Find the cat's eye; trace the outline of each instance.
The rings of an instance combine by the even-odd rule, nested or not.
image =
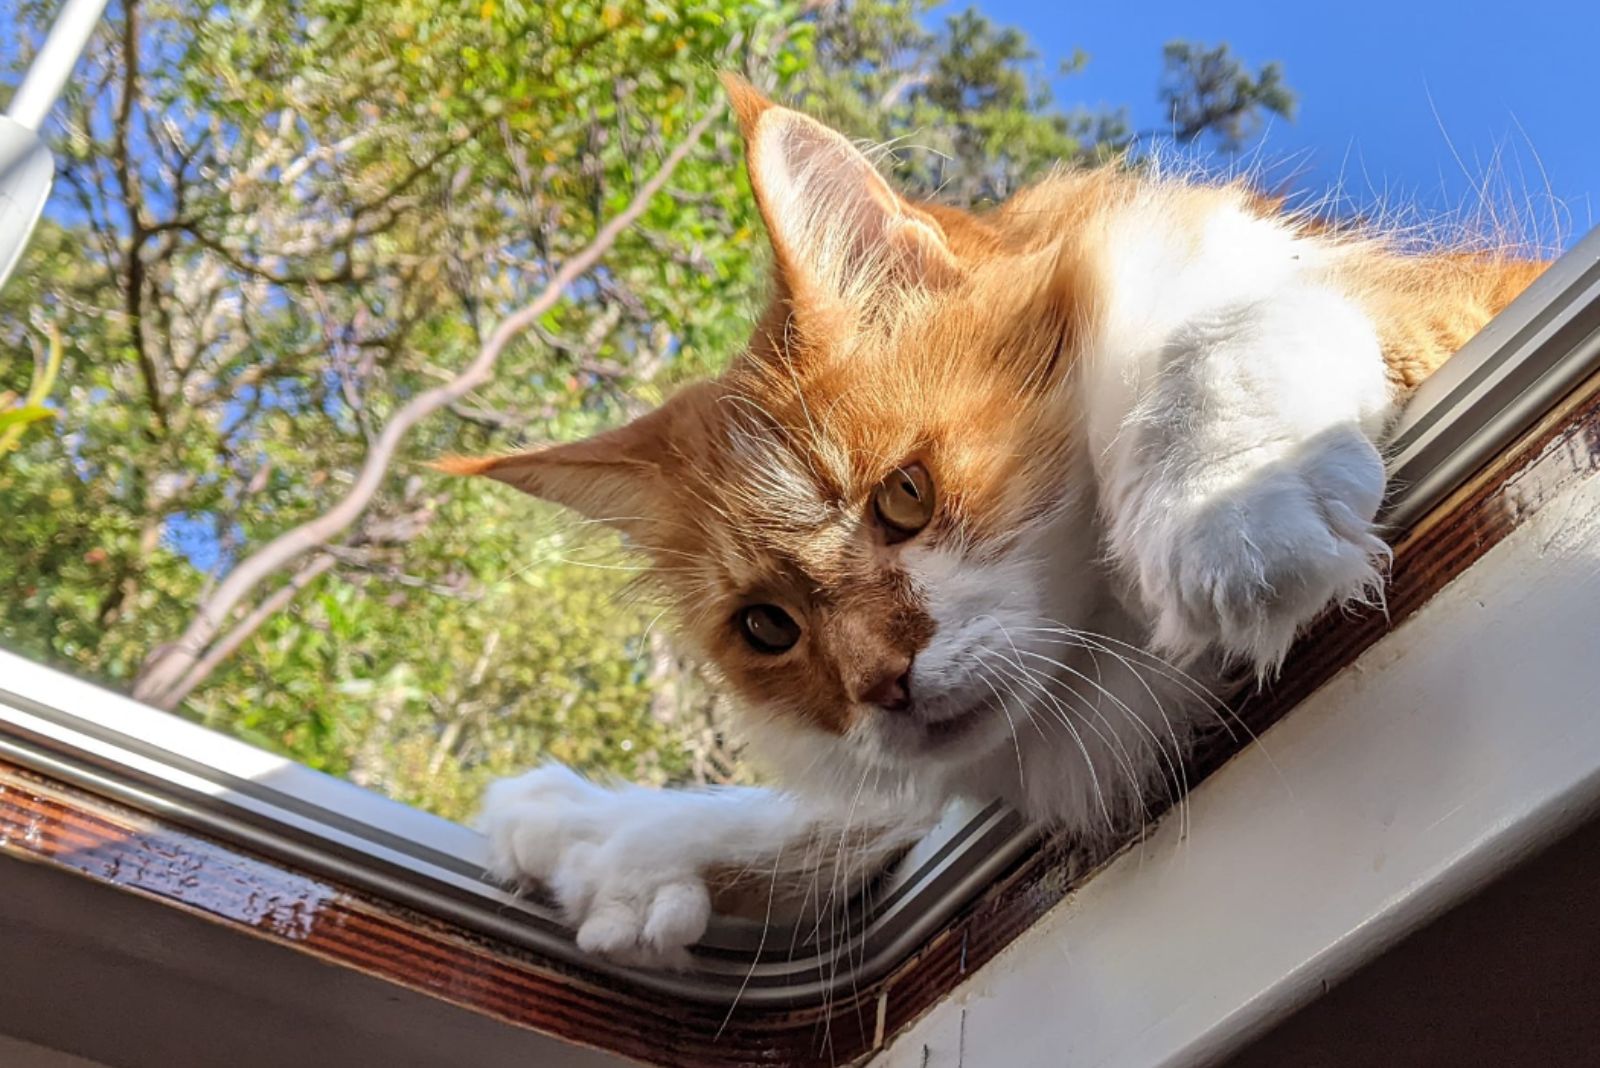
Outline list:
[[[912,463],[896,469],[874,490],[873,501],[874,514],[887,533],[890,544],[911,538],[927,526],[934,513],[935,497],[932,479],[925,467],[919,463]]]
[[[786,651],[795,645],[800,635],[800,626],[784,609],[772,604],[759,604],[743,608],[738,615],[738,627],[750,646],[758,652],[775,655]]]

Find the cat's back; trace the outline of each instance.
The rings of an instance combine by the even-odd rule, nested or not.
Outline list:
[[[1254,300],[1300,278],[1330,285],[1364,308],[1378,332],[1391,378],[1402,392],[1412,388],[1453,354],[1548,267],[1549,262],[1504,235],[1479,235],[1457,226],[1451,238],[1425,243],[1375,224],[1337,220],[1294,209],[1282,198],[1265,195],[1245,181],[1113,166],[1063,168],[980,216],[958,211],[940,222],[971,250],[1005,257],[1059,248],[1078,263],[1110,325],[1134,335],[1164,331],[1203,308]]]

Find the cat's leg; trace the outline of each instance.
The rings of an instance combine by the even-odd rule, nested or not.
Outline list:
[[[901,854],[934,821],[931,817],[890,810],[867,799],[841,806],[756,787],[717,787],[695,790],[662,790],[626,784],[609,786],[592,783],[563,766],[552,764],[490,786],[479,823],[489,838],[491,874],[507,882],[543,884],[557,900],[584,950],[633,965],[681,968],[690,964],[688,948],[704,934],[713,909],[781,922],[837,905]]]
[[[1372,524],[1385,488],[1385,468],[1376,444],[1395,403],[1374,325],[1348,298],[1326,288],[1296,285],[1265,299],[1219,309],[1186,323],[1141,367],[1132,403],[1100,461],[1112,554],[1133,580],[1153,623],[1153,642],[1162,652],[1187,657],[1214,646],[1265,675],[1277,667],[1298,630],[1330,604],[1377,597],[1387,550]]]

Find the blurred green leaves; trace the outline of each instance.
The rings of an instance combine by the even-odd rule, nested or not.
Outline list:
[[[53,330],[70,337],[53,398],[59,418],[31,429],[0,467],[0,642],[125,687],[238,558],[336,501],[376,431],[398,406],[466,363],[493,322],[526,300],[617,209],[718,96],[717,69],[740,66],[775,84],[807,62],[799,8],[725,0],[577,4],[306,1],[219,4],[137,2],[115,8],[68,97],[56,141],[65,170],[39,236],[0,304],[0,351],[17,352]],[[449,481],[422,468],[426,458],[575,436],[627,415],[680,380],[712,369],[738,344],[763,272],[732,124],[707,137],[599,269],[503,358],[498,379],[412,435],[370,513],[339,543],[268,584],[262,604],[284,606],[216,668],[183,711],[259,744],[451,814],[463,815],[482,780],[555,753],[582,767],[657,781],[732,774],[701,687],[647,628],[654,613],[620,595],[630,576],[595,538],[556,537],[549,512],[498,487]],[[26,397],[34,369],[9,358],[0,363],[0,388]],[[36,41],[54,3],[12,5]],[[664,693],[686,695],[669,716]]]

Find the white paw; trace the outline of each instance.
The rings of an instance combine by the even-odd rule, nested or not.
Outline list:
[[[1138,560],[1141,592],[1156,614],[1155,644],[1164,652],[1189,657],[1212,645],[1252,665],[1261,676],[1278,667],[1297,633],[1332,603],[1379,601],[1389,549],[1371,529],[1386,483],[1381,457],[1367,438],[1354,428],[1337,428],[1263,463],[1256,463],[1227,487],[1202,496],[1151,526]]]
[[[686,829],[661,819],[671,813],[662,793],[624,786],[613,789],[591,783],[565,767],[553,764],[495,783],[487,790],[479,825],[490,841],[490,873],[505,883],[540,883],[553,894],[576,933],[578,947],[629,965],[683,969],[691,963],[688,948],[705,933],[710,914],[710,896],[699,867],[680,838]]]

